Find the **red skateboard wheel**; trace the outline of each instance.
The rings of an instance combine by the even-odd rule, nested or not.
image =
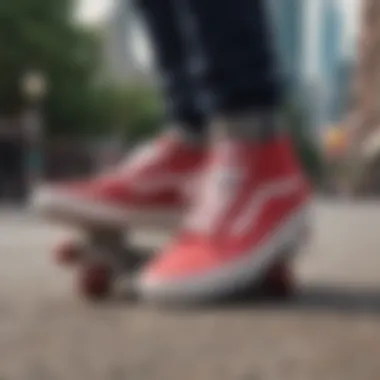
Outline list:
[[[82,248],[79,242],[72,240],[65,240],[58,244],[55,249],[54,252],[55,261],[60,265],[64,265],[67,266],[75,264],[79,261],[82,254]]]
[[[294,294],[295,288],[295,284],[294,275],[290,267],[284,263],[276,264],[270,271],[265,278],[262,286],[265,293],[272,297],[279,298],[285,298],[290,296]]]
[[[92,300],[100,300],[106,298],[110,294],[112,285],[112,278],[110,269],[106,266],[102,264],[88,264],[88,265],[81,267],[78,274],[78,289],[80,294],[86,298]]]

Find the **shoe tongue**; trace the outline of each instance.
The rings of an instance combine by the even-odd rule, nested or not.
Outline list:
[[[124,171],[126,172],[138,170],[142,168],[158,162],[169,154],[170,150],[170,145],[171,141],[167,138],[161,137],[163,138],[149,140],[135,147],[129,152],[124,160],[119,164],[118,171]]]
[[[229,139],[227,138],[221,138],[212,144],[211,151],[209,156],[208,165],[211,171],[235,171],[246,164],[247,155],[252,158],[256,148],[257,144],[250,141]]]
[[[233,143],[227,141],[215,145],[200,179],[199,180],[197,192],[194,199],[194,207],[192,211],[185,222],[185,226],[190,230],[209,236],[211,236],[219,228],[219,224],[224,221],[227,213],[232,203],[236,198],[236,194],[240,189],[245,177],[245,169],[241,164],[239,149],[239,144]]]

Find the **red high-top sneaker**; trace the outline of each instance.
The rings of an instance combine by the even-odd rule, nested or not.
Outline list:
[[[171,216],[177,217],[185,202],[183,188],[191,178],[198,171],[203,159],[203,148],[187,143],[179,133],[171,131],[160,138],[138,148],[113,172],[88,180],[77,182],[43,186],[36,191],[32,202],[37,211],[58,221],[79,224],[94,224],[109,227],[123,225],[129,221],[154,224],[163,223]]]
[[[143,297],[157,301],[200,301],[230,294],[262,279],[274,264],[284,258],[286,253],[296,249],[304,234],[306,219],[306,211],[310,196],[310,190],[294,154],[289,138],[279,137],[268,143],[246,142],[238,142],[225,139],[215,143],[206,166],[203,188],[185,225],[184,230],[176,241],[148,264],[136,280],[136,286]]]

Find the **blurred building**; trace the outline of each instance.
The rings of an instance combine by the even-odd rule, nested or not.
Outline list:
[[[131,0],[114,0],[113,6],[102,26],[105,36],[104,53],[106,66],[105,69],[107,78],[113,81],[120,82],[126,82],[146,80],[151,80],[151,75],[143,61],[146,54],[147,46],[147,42],[137,16],[132,5]]]
[[[294,88],[299,87],[302,81],[302,71],[304,55],[303,49],[304,39],[303,33],[304,15],[305,0],[272,0],[270,3],[270,12],[272,16],[273,25],[276,32],[275,36],[280,60],[281,71],[283,72],[289,87]]]
[[[342,108],[340,104],[343,100],[340,95],[338,87],[338,78],[340,66],[343,60],[342,53],[343,29],[343,22],[342,15],[336,3],[330,0],[325,0],[322,2],[321,17],[320,36],[319,53],[321,76],[323,83],[324,94],[323,99],[325,104],[322,110],[321,122],[326,125],[338,122],[343,115],[340,112]]]
[[[380,188],[380,104],[379,99],[380,77],[380,50],[379,46],[380,28],[380,2],[377,0],[363,0],[361,3],[362,9],[361,15],[360,34],[358,41],[358,57],[357,68],[355,73],[353,91],[353,100],[349,118],[347,122],[347,126],[354,142],[352,149],[353,156],[355,164],[355,169],[350,179],[351,187],[359,193],[363,193],[380,194]]]
[[[338,122],[344,119],[345,115],[348,111],[350,104],[351,93],[352,83],[352,79],[354,72],[355,63],[350,59],[346,57],[342,57],[339,62],[337,69],[335,82],[333,103],[334,102],[332,113],[332,120]]]
[[[323,126],[341,119],[345,111],[347,83],[352,65],[343,48],[347,22],[347,14],[342,7],[342,3],[337,0],[320,0],[316,1],[294,0],[272,0],[271,4],[280,60],[282,69],[289,87],[295,91],[299,102],[303,102],[308,111],[311,123],[319,130]]]
[[[380,77],[380,50],[379,46],[380,30],[380,1],[376,0],[363,0],[362,4],[360,36],[358,46],[358,58],[357,69],[355,74],[353,90],[353,102],[351,112],[352,118],[350,126],[357,139],[363,139],[372,134],[373,130],[378,128],[380,124],[380,106],[379,99]]]
[[[352,31],[355,27],[352,20],[347,16],[351,13],[344,8],[345,2],[337,0],[319,0],[317,1],[305,1],[305,16],[306,20],[304,32],[305,38],[305,80],[309,98],[312,102],[309,107],[312,124],[316,127],[319,133],[323,133],[323,129],[332,123],[337,123],[343,118],[346,111],[348,90],[353,64],[353,55],[348,51],[353,44],[354,35]]]

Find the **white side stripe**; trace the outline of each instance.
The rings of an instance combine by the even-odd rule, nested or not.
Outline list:
[[[231,234],[235,236],[247,233],[247,230],[255,228],[258,218],[262,211],[263,206],[269,201],[273,199],[283,198],[297,191],[301,185],[301,178],[297,176],[297,177],[286,178],[270,182],[260,187],[252,194],[252,198],[247,202],[247,206],[242,210],[242,214],[236,218],[236,220],[231,229]]]

